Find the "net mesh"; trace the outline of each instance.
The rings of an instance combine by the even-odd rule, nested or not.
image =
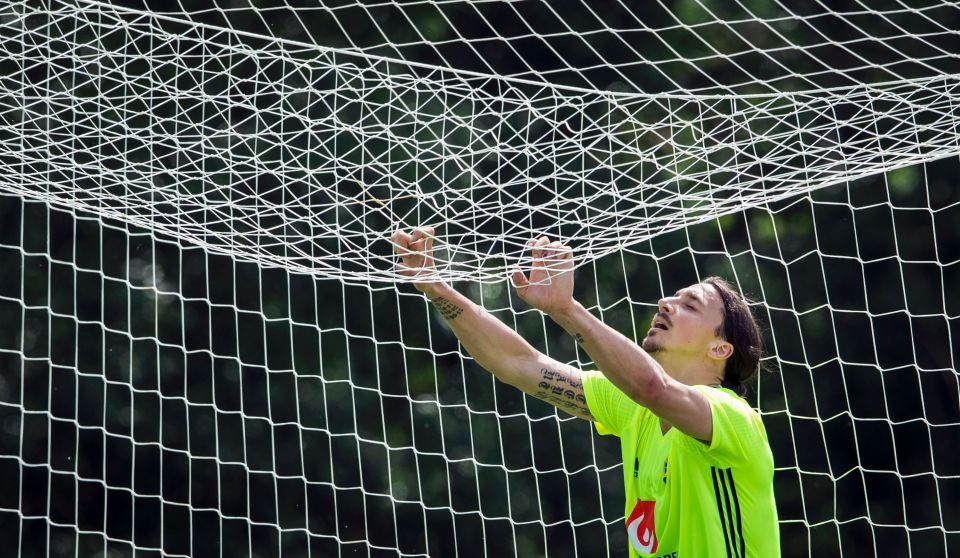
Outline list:
[[[396,228],[439,226],[443,278],[472,280],[459,287],[553,358],[585,368],[592,365],[561,330],[516,300],[504,276],[531,235],[550,234],[574,245],[580,299],[606,322],[636,339],[659,297],[711,274],[724,275],[756,299],[770,356],[749,401],[759,408],[770,436],[784,556],[960,554],[960,459],[960,380],[957,371],[960,262],[957,7],[945,2],[852,3],[842,10],[806,3],[579,3],[561,8],[538,2],[226,3],[6,2],[0,9],[0,270],[0,534],[19,555],[93,556],[600,555],[624,553],[622,476],[617,441],[596,436],[589,425],[494,381],[466,356],[423,298],[394,274],[387,235]]]
[[[939,45],[957,36],[934,18],[960,19],[954,6],[936,4],[923,10],[879,14],[879,19],[917,21],[916,37],[882,65],[836,69],[828,73],[836,87],[802,90],[819,72],[783,84],[747,74],[734,83],[737,54],[719,52],[701,62],[691,52],[691,80],[704,79],[703,64],[725,77],[710,87],[653,95],[624,80],[619,88],[587,89],[530,81],[526,73],[487,74],[372,55],[385,49],[400,57],[410,48],[470,50],[490,37],[334,49],[288,38],[305,32],[258,35],[255,20],[290,22],[279,15],[292,12],[294,25],[310,15],[313,30],[338,9],[241,8],[211,12],[226,18],[223,28],[207,22],[210,12],[152,12],[101,4],[50,2],[46,11],[33,4],[8,4],[4,26],[6,50],[3,190],[98,213],[190,241],[218,253],[329,278],[396,280],[384,239],[392,230],[431,223],[439,227],[443,247],[439,260],[442,278],[500,281],[511,266],[522,266],[525,240],[546,231],[571,241],[578,265],[665,232],[836,183],[955,154],[960,103],[956,53]],[[857,37],[830,44],[855,60],[879,50],[878,40],[893,50],[899,36]],[[702,25],[652,27],[648,32],[666,38],[679,29],[711,36],[721,28],[736,34],[737,22],[713,21]],[[666,83],[671,60],[641,58],[632,63]],[[607,52],[633,40],[630,31],[603,30]],[[768,46],[759,67],[794,73],[778,60],[780,49]],[[817,58],[817,46],[800,43],[789,48],[790,58]],[[592,37],[594,30],[541,35],[540,42]],[[375,18],[407,8],[392,5],[359,10]],[[824,24],[818,18],[797,17],[793,22],[808,29]],[[518,36],[490,32],[508,51]],[[474,21],[468,17],[447,29],[451,34]],[[753,19],[751,28],[768,29],[773,23]],[[927,72],[893,72],[916,64]],[[604,58],[606,71],[622,67]],[[871,80],[851,81],[863,71]],[[246,23],[226,27],[235,17]]]

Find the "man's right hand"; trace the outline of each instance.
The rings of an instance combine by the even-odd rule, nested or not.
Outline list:
[[[432,251],[435,234],[434,227],[421,227],[413,230],[412,235],[398,229],[389,239],[394,246],[394,253],[400,256],[400,260],[397,265],[397,271],[402,275],[409,277],[424,279],[424,281],[414,281],[413,285],[419,290],[430,296],[443,282],[437,280],[436,269]]]

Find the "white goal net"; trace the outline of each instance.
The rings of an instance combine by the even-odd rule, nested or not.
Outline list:
[[[579,297],[609,324],[635,338],[661,296],[709,275],[723,275],[755,299],[769,354],[748,399],[763,415],[775,456],[777,497],[784,556],[949,555],[960,553],[960,320],[960,8],[951,2],[910,0],[843,4],[685,0],[646,3],[502,1],[321,2],[317,0],[93,1],[32,0],[0,2],[0,539],[22,556],[624,555],[622,478],[616,441],[597,437],[589,426],[492,379],[467,357],[427,302],[395,272],[389,236],[397,228],[438,227],[439,273],[557,360],[591,367],[564,332],[515,299],[506,270],[527,265],[526,240],[545,234],[573,245]]]

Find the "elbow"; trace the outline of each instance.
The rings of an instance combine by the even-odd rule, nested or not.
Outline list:
[[[633,401],[649,409],[657,409],[667,394],[670,380],[666,373],[658,369],[653,369],[649,374],[639,375],[635,382],[630,386],[630,390],[627,394]]]
[[[541,355],[530,346],[529,351],[521,351],[510,353],[499,353],[493,352],[486,358],[475,358],[476,363],[491,373],[501,381],[511,386],[518,387],[523,383],[523,371],[539,365]]]

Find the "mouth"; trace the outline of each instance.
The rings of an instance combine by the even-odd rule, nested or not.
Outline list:
[[[665,331],[669,329],[669,326],[665,320],[657,315],[652,322],[650,330],[661,330]]]

